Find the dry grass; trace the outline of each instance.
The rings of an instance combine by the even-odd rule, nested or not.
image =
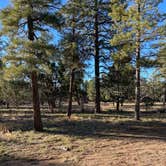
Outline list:
[[[117,113],[113,111],[109,111],[99,115],[100,114],[95,115],[86,113],[84,114],[74,114],[71,120],[68,120],[64,114],[53,114],[47,113],[43,114],[43,120],[45,128],[43,133],[34,132],[32,129],[32,116],[31,112],[27,113],[14,112],[12,113],[2,113],[0,119],[0,166],[30,166],[34,165],[49,166],[62,166],[60,165],[69,166],[123,166],[150,166],[148,165],[157,166],[166,166],[166,113],[159,113],[153,112],[149,113],[145,112],[141,113],[143,117],[141,121],[134,121],[133,118],[134,115],[132,111],[126,112],[121,112]]]

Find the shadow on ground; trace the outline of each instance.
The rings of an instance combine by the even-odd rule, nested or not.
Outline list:
[[[43,116],[44,132],[50,134],[59,134],[71,136],[84,137],[94,137],[99,139],[104,137],[110,139],[115,139],[115,137],[120,139],[124,138],[153,139],[158,139],[166,141],[166,121],[163,119],[166,115],[164,112],[161,116],[155,113],[142,114],[147,118],[142,121],[134,121],[133,118],[134,114],[131,112],[121,112],[117,113],[110,111],[109,113],[93,115],[91,114],[75,114],[75,118],[68,120],[64,114],[47,114]],[[28,131],[32,130],[33,126],[32,115],[25,115],[20,117],[18,116],[13,119],[9,120],[8,118],[0,118],[0,125],[6,125],[9,129],[9,131],[18,131],[16,130]],[[158,118],[155,117],[158,115]]]
[[[34,165],[47,166],[69,166],[74,163],[66,162],[65,164],[65,161],[62,165],[62,163],[59,163],[53,160],[51,164],[51,160],[49,159],[42,159],[44,160],[40,159],[40,160],[34,158],[30,158],[26,157],[27,158],[15,156],[13,155],[14,156],[10,155],[0,155],[0,165],[3,166],[30,166]]]
[[[109,138],[113,138],[117,137],[122,138],[136,138],[141,139],[139,138],[146,139],[158,139],[165,140],[166,142],[166,124],[165,122],[155,121],[150,121],[146,122],[142,121],[136,122],[138,121],[126,120],[126,122],[123,118],[123,121],[119,120],[118,122],[103,121],[97,120],[92,120],[94,119],[90,120],[72,121],[64,120],[57,122],[59,123],[53,124],[46,124],[44,125],[48,127],[44,131],[51,134],[62,134],[72,136],[91,137],[102,138],[104,137]]]

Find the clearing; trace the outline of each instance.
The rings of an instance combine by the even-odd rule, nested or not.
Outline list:
[[[110,111],[95,115],[87,113],[81,114],[82,113],[73,114],[71,121],[67,119],[65,114],[59,113],[54,114],[48,113],[43,113],[44,133],[33,132],[32,127],[32,114],[31,110],[17,110],[11,111],[5,110],[1,110],[0,119],[0,166],[33,166],[37,165],[46,166],[137,166],[135,165],[144,166],[166,166],[166,113],[161,113],[153,111],[151,112],[142,112],[142,117],[141,121],[134,121],[134,116],[133,112],[126,112],[128,111],[120,112]]]

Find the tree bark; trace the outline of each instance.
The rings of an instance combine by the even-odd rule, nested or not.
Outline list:
[[[166,111],[166,83],[164,89],[163,102],[163,107]]]
[[[32,90],[33,102],[34,118],[34,130],[37,131],[42,131],[43,129],[41,117],[40,111],[40,107],[39,96],[38,88],[37,75],[36,71],[32,71],[31,75],[32,83]],[[27,20],[28,24],[28,38],[30,41],[34,41],[34,31],[33,20],[31,16],[28,16]]]
[[[51,101],[52,113],[54,113],[56,106],[55,100],[53,98]]]
[[[85,98],[81,97],[81,101],[80,106],[81,112],[84,113],[85,112],[84,107],[84,99]]]
[[[72,102],[73,92],[74,78],[74,69],[71,70],[70,80],[69,93],[69,97],[68,110],[67,115],[70,119],[72,112]]]
[[[136,50],[136,80],[135,95],[135,116],[136,120],[140,120],[140,47],[139,44]]]
[[[68,108],[67,115],[70,119],[72,112],[72,100],[74,87],[75,71],[76,68],[72,66],[71,69],[70,78],[69,93],[69,99]],[[73,14],[72,21],[72,22],[74,26],[72,28],[72,41],[70,41],[74,43],[76,42],[75,33],[75,17]],[[78,63],[76,62],[77,56],[76,50],[73,50],[73,55],[72,60],[73,64]]]
[[[96,112],[99,113],[101,112],[100,101],[100,69],[99,65],[100,61],[99,52],[99,31],[98,24],[99,26],[98,15],[98,0],[95,0],[95,11],[96,9],[95,18],[94,28],[95,32],[95,56],[94,54],[95,62],[95,89],[96,93],[95,100],[95,114]]]
[[[10,105],[8,101],[6,104],[6,107],[8,110]]]
[[[119,113],[119,105],[120,107],[119,96],[117,99],[116,105],[116,109]]]
[[[34,127],[35,131],[41,131],[43,130],[41,118],[40,109],[39,95],[38,90],[37,75],[36,71],[32,71],[31,78],[32,76],[31,80],[32,78],[32,85],[33,97],[33,101],[34,117]]]
[[[55,103],[56,102],[52,99],[48,99],[48,102],[49,108],[52,114],[53,112],[54,114],[54,110],[56,106]]]
[[[140,120],[140,40],[141,34],[140,29],[140,25],[138,25],[138,27],[136,35],[136,78],[135,93],[135,118],[136,120]],[[140,4],[138,1],[138,13],[140,16]]]
[[[117,96],[118,94],[116,101],[117,106],[116,104],[117,108],[116,108],[119,113],[120,99],[120,79],[119,66],[119,62],[118,64],[118,69],[116,73],[117,81],[117,89],[118,93]]]
[[[61,112],[62,106],[62,96],[60,94],[59,98],[58,109],[59,112]]]
[[[80,99],[80,110],[83,114],[85,112],[84,105],[84,104],[86,101],[86,97],[85,93],[82,93]]]
[[[81,105],[79,93],[76,85],[75,87],[75,94],[77,102],[79,106]]]

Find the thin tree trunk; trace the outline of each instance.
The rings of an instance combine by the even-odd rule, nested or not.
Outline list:
[[[140,120],[140,61],[139,63],[140,59],[140,50],[139,45],[136,51],[136,80],[135,95],[135,116],[136,120]]]
[[[40,109],[39,95],[38,90],[37,75],[36,71],[32,71],[31,78],[32,76],[32,85],[33,97],[33,101],[34,117],[34,129],[37,131],[41,131],[43,130],[41,118]]]
[[[60,94],[59,99],[58,108],[59,112],[61,112],[62,104],[62,96]]]
[[[8,110],[10,105],[8,101],[6,104],[6,107]]]
[[[117,108],[116,108],[119,113],[120,99],[119,101],[120,97],[120,79],[119,66],[119,62],[118,64],[118,69],[116,73],[117,81],[117,88],[118,92],[117,103],[116,107],[117,105]]]
[[[70,79],[69,92],[69,99],[68,108],[67,115],[70,119],[72,112],[72,100],[73,94],[74,84],[75,70],[76,68],[71,67]],[[72,42],[74,43],[76,42],[75,33],[75,26],[73,26],[72,29]],[[73,50],[73,54],[72,61],[74,65],[76,63],[77,55],[76,50]],[[75,18],[73,15],[72,20],[73,25],[75,25]]]
[[[166,111],[166,83],[164,89],[163,104],[163,107]]]
[[[40,112],[40,108],[39,95],[38,88],[37,75],[36,71],[32,71],[31,75],[32,83],[32,91],[33,101],[34,117],[34,129],[37,131],[42,131],[43,129],[41,118]],[[33,20],[31,16],[28,16],[27,20],[28,22],[28,38],[30,41],[34,41],[34,35],[33,24]]]
[[[135,118],[136,120],[140,120],[140,39],[141,35],[140,28],[139,26],[141,25],[138,25],[138,28],[136,36],[136,79],[135,94]],[[140,4],[138,1],[138,13],[140,16]]]
[[[55,104],[55,100],[51,98],[48,97],[48,102],[49,108],[52,114],[53,112],[54,114],[54,110],[56,106]]]
[[[82,95],[81,99],[80,108],[82,113],[84,113],[85,112],[84,107],[84,101],[85,103],[84,95]]]
[[[95,0],[95,11],[96,9],[95,18],[95,23],[94,27],[95,29],[95,56],[94,54],[95,62],[95,89],[96,93],[95,100],[95,114],[96,112],[99,113],[101,112],[100,101],[100,72],[99,61],[100,63],[99,59],[100,61],[99,52],[99,34],[98,23],[99,25],[98,18],[98,0]]]
[[[48,103],[49,109],[51,112],[52,113],[54,113],[55,103],[52,103],[54,102],[50,99],[48,99]]]
[[[120,105],[119,98],[118,96],[116,105],[116,109],[119,113],[119,107]]]
[[[67,115],[70,119],[72,112],[72,102],[73,92],[74,78],[74,69],[71,70],[70,80],[69,93],[69,97],[68,110]]]
[[[52,113],[54,113],[56,107],[55,100],[53,99],[51,99],[51,101]]]
[[[77,87],[75,87],[75,89],[76,99],[79,106],[81,105],[80,99]]]

